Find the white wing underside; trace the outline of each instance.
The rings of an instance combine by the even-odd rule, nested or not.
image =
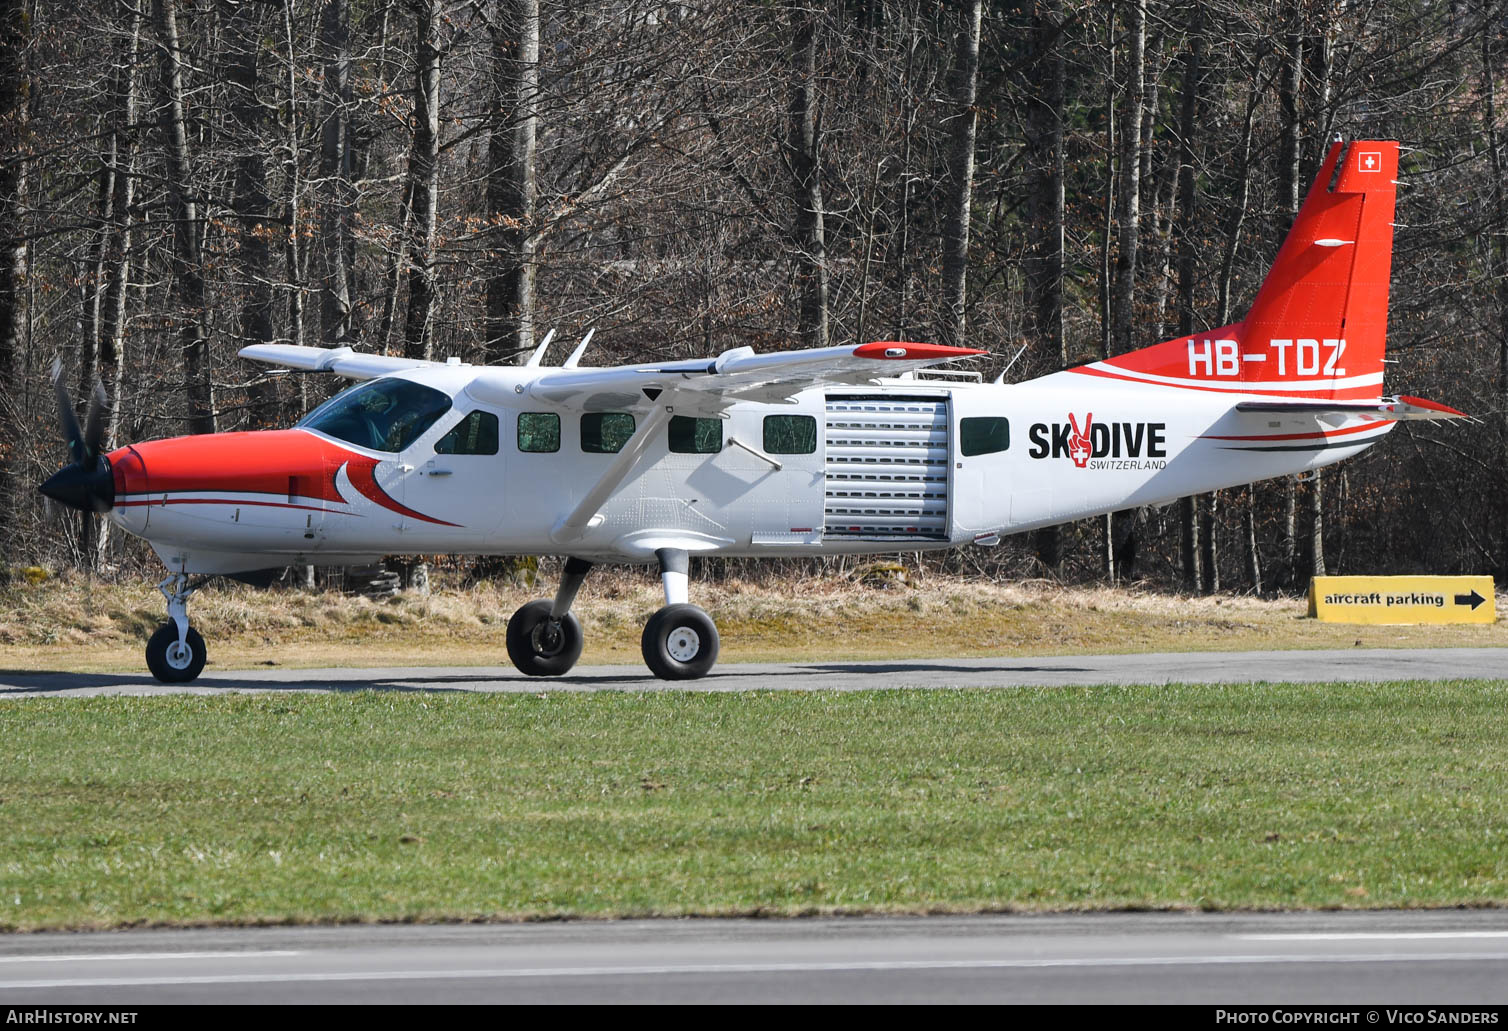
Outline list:
[[[324,348],[282,344],[261,344],[244,347],[238,352],[241,357],[298,370],[316,372],[330,372],[355,380],[366,380],[397,372],[434,366],[440,363],[428,361],[356,352],[350,347]]]

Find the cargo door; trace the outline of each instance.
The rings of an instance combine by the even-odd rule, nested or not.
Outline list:
[[[927,396],[829,394],[826,404],[824,539],[915,540],[944,540],[948,538],[949,415],[947,397]]]

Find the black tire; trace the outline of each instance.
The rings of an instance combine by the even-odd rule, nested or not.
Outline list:
[[[206,662],[206,649],[202,636],[191,627],[187,631],[182,652],[178,646],[178,633],[176,624],[169,622],[158,629],[149,640],[145,654],[148,668],[157,680],[164,683],[186,683],[194,680],[201,674]]]
[[[666,606],[657,611],[646,624],[642,639],[643,656],[651,672],[660,679],[675,680],[697,679],[707,674],[715,664],[719,649],[719,637],[714,623],[705,611],[694,605],[684,603]]]
[[[550,619],[552,601],[536,600],[521,606],[509,620],[506,633],[506,645],[510,659],[518,670],[528,676],[558,676],[567,673],[581,657],[584,640],[580,625],[574,614],[568,613],[558,622]]]

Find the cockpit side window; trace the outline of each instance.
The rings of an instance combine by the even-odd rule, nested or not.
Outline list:
[[[319,431],[342,441],[373,450],[394,453],[405,450],[453,406],[451,398],[439,390],[406,380],[383,378],[362,384],[337,395],[307,415],[296,425]]]
[[[498,454],[499,428],[497,416],[491,413],[477,410],[470,413],[435,443],[436,454],[475,455],[494,455]]]

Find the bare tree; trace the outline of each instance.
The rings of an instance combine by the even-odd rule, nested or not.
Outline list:
[[[161,123],[165,141],[164,178],[173,217],[173,268],[189,426],[192,433],[215,433],[216,426],[209,340],[205,323],[209,313],[202,254],[199,206],[195,199],[190,160],[183,77],[184,60],[177,25],[176,0],[153,0],[153,14],[161,62]]]
[[[440,87],[439,0],[414,0],[416,61],[413,94],[412,139],[409,161],[409,216],[412,220],[412,259],[408,279],[408,299],[404,341],[405,356],[427,359],[432,353],[435,309],[435,256],[439,178]]]
[[[320,283],[321,339],[328,344],[348,343],[352,337],[352,220],[355,203],[354,196],[350,120],[352,97],[349,14],[347,0],[325,0],[321,19],[319,45],[323,68],[319,180],[319,232],[317,249]]]
[[[822,130],[818,107],[817,70],[818,15],[810,0],[788,0],[791,17],[791,40],[789,106],[789,126],[786,147],[796,206],[793,239],[796,251],[799,304],[798,332],[805,347],[826,346],[828,335],[828,273],[820,158]]]
[[[484,350],[490,362],[503,362],[515,354],[526,354],[534,348],[535,276],[534,243],[537,188],[536,164],[539,109],[539,51],[540,13],[538,0],[496,0],[491,9],[491,94],[495,108],[488,141],[486,198],[494,245],[486,275],[486,324]]]
[[[955,45],[950,109],[948,115],[948,172],[946,186],[946,210],[943,227],[943,302],[945,306],[940,335],[942,342],[962,347],[966,339],[967,303],[967,282],[977,120],[976,98],[983,0],[971,0],[964,9]]]

